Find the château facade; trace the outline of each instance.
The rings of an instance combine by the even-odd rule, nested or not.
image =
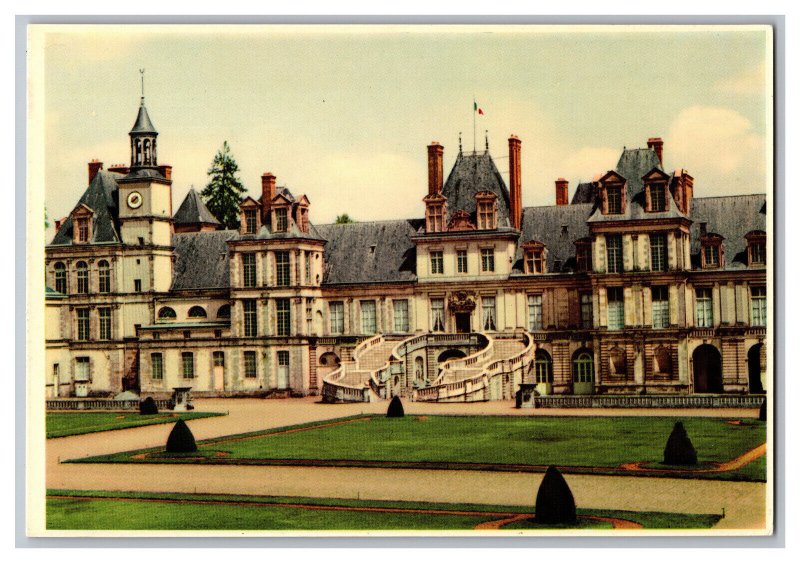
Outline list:
[[[126,389],[160,398],[183,386],[200,396],[271,396],[321,394],[328,401],[370,401],[398,394],[419,401],[469,401],[513,398],[524,383],[541,395],[598,394],[762,394],[766,386],[767,268],[766,195],[695,197],[693,177],[684,169],[667,167],[662,139],[648,139],[646,148],[624,149],[615,167],[578,186],[570,200],[567,180],[555,180],[555,206],[522,207],[521,139],[508,138],[509,187],[505,183],[489,151],[459,152],[445,179],[441,144],[428,145],[428,184],[423,218],[315,226],[310,217],[311,201],[279,186],[273,173],[262,174],[260,195],[242,200],[240,230],[224,230],[193,189],[173,212],[171,166],[157,163],[157,132],[142,100],[130,137],[130,164],[107,167],[96,161],[88,163],[88,186],[46,249],[46,383],[48,397],[112,396]]]

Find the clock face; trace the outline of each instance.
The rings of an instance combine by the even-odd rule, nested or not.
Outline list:
[[[127,199],[127,203],[130,208],[135,209],[142,205],[143,199],[140,193],[133,191],[128,195]]]

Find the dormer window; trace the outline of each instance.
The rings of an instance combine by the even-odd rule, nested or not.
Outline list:
[[[256,234],[260,226],[260,214],[261,208],[260,204],[250,197],[247,197],[240,205],[240,234]]]
[[[302,232],[307,233],[309,229],[308,209],[301,206],[299,216],[300,216],[299,227]]]
[[[666,187],[662,184],[654,184],[647,187],[648,195],[648,210],[651,212],[662,212],[667,210]]]
[[[724,252],[722,242],[725,239],[721,236],[713,233],[710,233],[700,236],[701,248],[701,268],[719,268],[724,265]]]
[[[496,194],[489,192],[480,192],[476,194],[477,214],[477,227],[481,230],[489,230],[496,229]]]
[[[622,190],[620,186],[606,188],[606,198],[607,206],[606,210],[607,214],[622,214]]]
[[[446,212],[445,207],[445,199],[437,194],[433,196],[428,196],[426,200],[430,198],[433,201],[426,201],[426,231],[430,233],[443,232],[445,229],[445,216]]]
[[[80,203],[72,213],[73,227],[73,243],[78,244],[86,244],[91,241],[92,233],[92,219],[94,212],[86,204]]]
[[[523,245],[525,260],[525,273],[530,274],[541,274],[546,272],[546,259],[545,248],[543,244],[537,241],[531,241]]]
[[[763,231],[752,231],[745,236],[748,244],[747,252],[748,260],[748,266],[762,266],[766,265],[766,233]]]
[[[246,209],[244,213],[245,215],[245,234],[255,234],[257,230],[257,218],[258,214],[256,209]]]
[[[591,240],[587,239],[582,239],[575,242],[576,252],[576,267],[578,271],[586,272],[591,270],[592,263],[591,256]]]
[[[276,232],[284,232],[288,231],[288,214],[286,208],[275,208],[275,228]]]
[[[621,214],[625,213],[626,204],[624,190],[626,180],[614,171],[610,171],[598,180],[600,185],[601,209],[603,214]]]
[[[89,222],[88,218],[80,218],[76,220],[77,236],[77,242],[84,243],[88,242],[89,238]]]

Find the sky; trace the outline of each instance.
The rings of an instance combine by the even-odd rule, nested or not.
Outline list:
[[[311,222],[327,223],[343,212],[360,221],[423,217],[422,197],[427,193],[427,145],[435,139],[444,145],[445,174],[449,173],[458,151],[460,132],[464,151],[483,150],[488,129],[489,150],[508,185],[508,136],[515,133],[522,141],[522,198],[524,206],[555,204],[554,180],[561,176],[570,181],[570,198],[578,183],[615,167],[623,147],[645,147],[648,137],[663,137],[666,169],[686,168],[695,179],[695,197],[766,192],[771,94],[766,81],[771,39],[764,28],[642,28],[490,27],[266,27],[129,26],[60,26],[44,34],[44,165],[45,203],[51,220],[69,214],[87,185],[87,162],[96,158],[108,165],[130,162],[128,133],[136,118],[141,92],[139,69],[144,68],[146,108],[158,132],[158,164],[172,164],[174,209],[178,207],[191,185],[199,191],[208,183],[207,171],[216,152],[226,140],[240,168],[240,177],[251,196],[260,196],[260,174],[269,170],[296,195],[305,193],[311,201]],[[473,98],[485,113],[476,118],[477,139],[473,140]]]

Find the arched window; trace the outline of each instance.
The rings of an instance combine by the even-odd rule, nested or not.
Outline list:
[[[102,260],[98,262],[99,286],[99,293],[110,293],[110,266],[107,260]]]
[[[66,269],[64,263],[60,262],[55,263],[55,290],[60,293],[67,295],[68,291]]]
[[[77,277],[77,292],[80,294],[85,294],[89,292],[89,284],[88,267],[87,263],[83,261],[79,261],[76,265]]]
[[[626,356],[624,351],[620,347],[615,347],[609,351],[609,372],[611,375],[624,376],[626,373]]]
[[[591,355],[587,350],[577,353],[573,360],[573,378],[575,383],[586,383],[593,382],[594,377],[593,368],[593,360]]]
[[[194,306],[189,309],[188,314],[188,318],[206,318],[207,316],[206,310],[200,306]]]
[[[553,379],[552,360],[550,355],[544,350],[537,350],[535,356],[535,361],[536,383],[552,383]]]
[[[230,318],[231,314],[230,309],[230,305],[226,304],[221,306],[220,306],[218,310],[216,315],[218,319],[226,319]]]
[[[662,375],[672,375],[672,356],[670,350],[662,346],[660,346],[654,350],[654,363],[653,370],[655,374]]]
[[[170,307],[162,307],[158,313],[158,320],[175,320],[177,317],[176,312]]]

